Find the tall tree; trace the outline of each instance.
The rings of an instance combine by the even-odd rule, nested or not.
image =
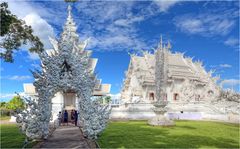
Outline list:
[[[15,50],[19,50],[20,46],[24,44],[30,44],[29,52],[42,52],[43,50],[43,45],[39,38],[38,37],[33,35],[33,31],[31,27],[31,26],[26,25],[24,21],[20,19],[19,19],[14,15],[11,12],[8,8],[8,4],[6,2],[2,2],[0,5],[1,17],[0,23],[1,21],[0,30],[0,35],[2,38],[0,42],[0,46],[1,50],[0,53],[0,57],[6,61],[7,62],[13,62],[13,51]]]

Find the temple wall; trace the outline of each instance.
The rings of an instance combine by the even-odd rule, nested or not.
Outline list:
[[[165,115],[167,116],[171,119],[182,120],[205,120],[210,121],[208,120],[219,121],[237,123],[239,123],[240,119],[240,116],[236,114],[230,114],[224,113],[215,109],[209,105],[202,103],[196,104],[198,103],[194,102],[189,104],[183,103],[170,103],[168,106],[168,113]],[[133,103],[131,104],[127,104],[121,105],[118,107],[114,107],[111,112],[110,119],[115,120],[144,120],[148,120],[156,116],[152,109],[154,107],[152,104],[148,103]]]
[[[140,86],[137,79],[135,75],[134,74],[131,78],[130,85],[132,88],[139,87]]]
[[[143,120],[151,118],[155,116],[155,113],[150,109],[154,107],[153,106],[152,104],[140,103],[138,104],[126,104],[122,105],[119,107],[113,108],[110,115],[110,119],[123,119],[140,120],[144,119]]]

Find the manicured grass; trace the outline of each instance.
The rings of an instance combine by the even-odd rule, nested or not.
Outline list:
[[[147,125],[147,121],[128,121],[124,122],[110,122],[107,128],[100,136],[98,142],[101,148],[239,148],[239,125],[214,122],[198,121],[176,121],[176,126],[172,127],[155,127]]]
[[[25,137],[20,131],[16,124],[1,124],[1,148],[22,148]]]

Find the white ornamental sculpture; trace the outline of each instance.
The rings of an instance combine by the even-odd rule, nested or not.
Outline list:
[[[17,117],[17,122],[21,124],[23,130],[29,138],[36,139],[47,138],[49,133],[49,125],[52,107],[51,100],[57,92],[64,91],[62,92],[74,91],[80,100],[78,107],[80,115],[79,116],[82,123],[83,132],[85,136],[91,139],[96,139],[98,134],[105,128],[108,120],[109,119],[110,109],[108,105],[101,105],[96,101],[91,100],[92,93],[96,84],[96,78],[94,73],[89,69],[90,65],[90,53],[84,49],[86,46],[88,40],[83,43],[79,41],[76,31],[76,27],[71,15],[71,7],[68,5],[68,17],[59,41],[51,39],[54,49],[52,52],[45,51],[39,54],[42,64],[42,71],[37,71],[32,72],[35,79],[34,85],[38,94],[38,100],[36,101],[27,100],[28,110],[22,111]]]
[[[168,60],[167,59],[167,48],[162,46],[162,36],[161,39],[159,47],[156,52],[155,57],[155,84],[156,102],[154,105],[153,111],[155,112],[156,116],[148,121],[149,125],[158,126],[170,126],[175,125],[174,122],[169,119],[164,115],[167,111],[167,96],[166,92],[167,82],[167,72],[168,74],[167,64]]]

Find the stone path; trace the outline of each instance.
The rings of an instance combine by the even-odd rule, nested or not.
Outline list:
[[[10,122],[9,119],[7,120],[0,120],[0,124],[16,124],[16,122]]]
[[[33,148],[75,148],[73,149],[80,148],[96,148],[94,142],[92,142],[83,137],[83,135],[79,128],[80,127],[70,126],[59,126],[48,139],[35,147]]]

